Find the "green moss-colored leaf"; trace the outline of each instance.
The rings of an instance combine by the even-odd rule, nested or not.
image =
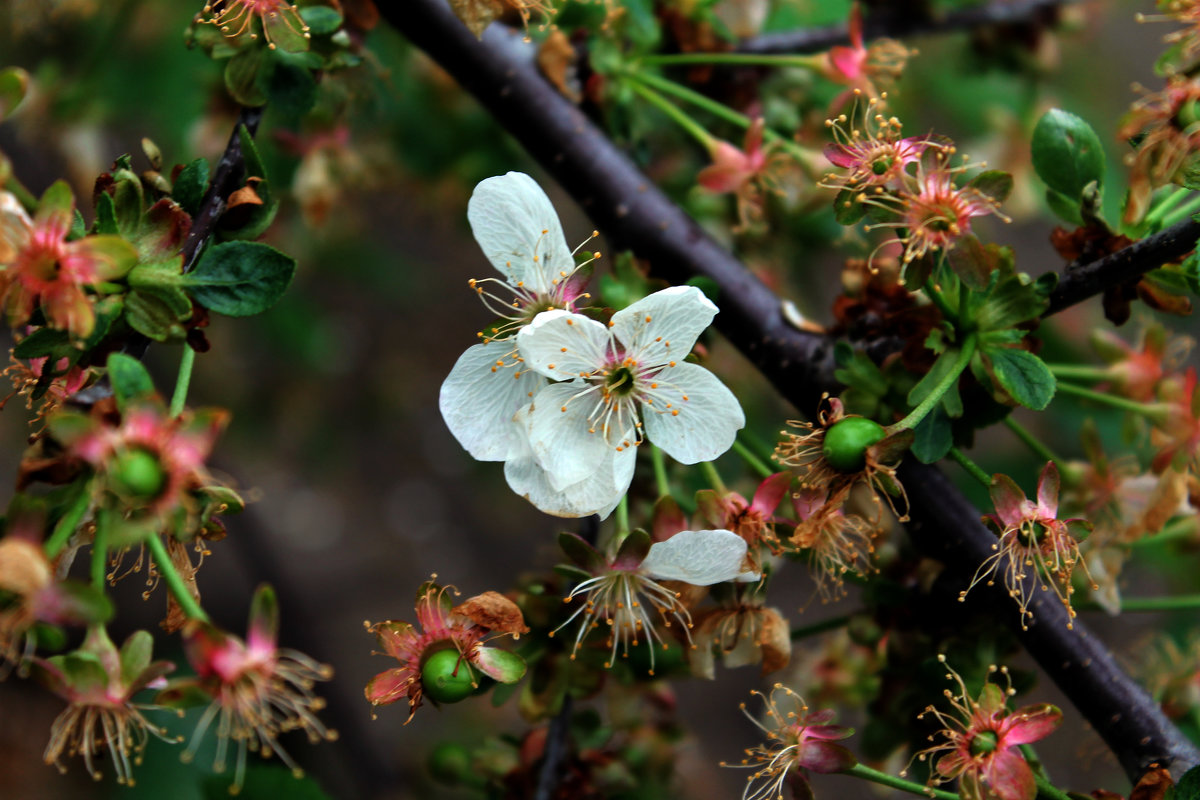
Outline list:
[[[27,93],[29,81],[29,75],[25,70],[18,67],[8,67],[0,71],[0,121],[2,121],[12,113],[22,101]]]
[[[342,26],[342,15],[333,8],[326,6],[308,6],[300,9],[301,17],[309,28],[309,32],[314,36],[332,35]]]
[[[230,316],[249,316],[262,312],[274,304],[287,288],[295,271],[296,263],[294,259],[265,244],[252,242],[227,242],[213,247],[206,252],[193,271],[183,276],[183,283],[192,298],[210,310]]]
[[[198,212],[209,182],[209,165],[205,159],[199,158],[187,165],[181,170],[174,183],[172,195],[178,204],[190,215],[194,217]]]
[[[224,75],[225,84],[233,99],[242,105],[254,107],[264,105],[267,101],[267,94],[259,77],[266,64],[266,54],[270,51],[257,47],[248,47],[239,51],[227,62]]]
[[[1035,410],[1043,410],[1049,403],[1056,392],[1056,381],[1049,369],[1040,358],[1024,350],[999,348],[986,351],[985,355],[990,364],[992,374],[1003,389],[1019,404]]]
[[[122,353],[112,353],[107,360],[108,376],[119,409],[123,412],[130,404],[147,400],[156,394],[153,380],[143,364],[137,359]]]

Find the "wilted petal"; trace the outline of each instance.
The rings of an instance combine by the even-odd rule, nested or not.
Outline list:
[[[477,625],[502,633],[516,634],[529,633],[529,628],[525,625],[520,608],[511,600],[496,591],[486,591],[467,600],[452,609],[452,613],[466,617]]]
[[[747,548],[746,541],[736,534],[726,530],[703,530],[699,531],[683,531],[663,542],[654,543],[642,564],[640,570],[658,579],[679,580],[697,586],[704,586],[735,579],[741,572]]]
[[[374,705],[386,705],[397,701],[406,696],[416,676],[415,670],[407,666],[387,670],[374,676],[366,686],[364,692],[366,699]]]
[[[1039,478],[1037,489],[1038,509],[1041,516],[1053,518],[1057,516],[1060,482],[1058,470],[1053,461],[1048,461]]]
[[[674,286],[654,293],[615,313],[611,321],[612,331],[632,358],[644,365],[661,365],[673,360],[681,362],[691,350],[699,336],[711,323],[719,309],[695,286]]]
[[[481,647],[472,655],[471,662],[485,674],[501,683],[511,684],[520,680],[526,672],[526,663],[519,655],[499,648]]]
[[[643,422],[647,437],[675,460],[685,464],[692,464],[717,458],[731,448],[738,430],[745,426],[745,417],[736,397],[720,380],[705,368],[694,364],[679,362],[673,367],[666,367],[657,375],[660,385],[675,385],[686,399],[681,401],[671,410],[655,406],[643,406]]]
[[[541,295],[548,293],[553,279],[563,271],[570,273],[574,268],[574,260],[566,243],[557,214],[545,193],[532,178],[522,173],[510,172],[505,175],[486,179],[477,185],[468,204],[468,217],[474,236],[488,259],[512,286],[522,284]]]
[[[531,403],[533,394],[545,383],[545,379],[531,370],[510,366],[501,366],[497,362],[511,363],[509,355],[513,348],[512,341],[493,341],[470,346],[460,357],[441,387],[439,398],[439,408],[450,431],[471,456],[480,461],[504,461],[518,451],[524,434],[513,422],[514,414]]]
[[[818,773],[826,774],[840,772],[849,769],[858,763],[856,757],[845,747],[826,741],[817,740],[803,743],[800,747],[797,757],[797,764]]]
[[[1024,707],[1015,711],[1005,719],[1003,742],[1009,747],[1036,742],[1051,734],[1062,722],[1062,712],[1055,706],[1048,704],[1039,704]]]
[[[1008,475],[994,474],[989,492],[999,518],[1005,527],[1018,525],[1024,518],[1026,505],[1028,501],[1024,493]]]
[[[1012,749],[1004,749],[993,754],[983,769],[982,778],[988,789],[1000,800],[1033,800],[1037,794],[1036,782],[1031,769],[1020,752]]]

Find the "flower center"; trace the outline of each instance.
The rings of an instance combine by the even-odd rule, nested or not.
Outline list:
[[[977,756],[989,754],[997,750],[999,743],[997,734],[993,731],[989,730],[985,730],[980,732],[973,737],[970,744],[970,752],[972,756]]]
[[[635,377],[633,371],[627,366],[622,365],[613,370],[605,380],[605,389],[608,393],[619,396],[625,396],[629,394],[633,391],[635,383]]]
[[[871,168],[873,173],[878,176],[882,176],[891,170],[895,162],[893,158],[889,156],[884,156],[874,161]]]
[[[1018,538],[1022,545],[1029,546],[1033,546],[1039,544],[1045,539],[1049,529],[1041,523],[1035,520],[1025,520],[1020,526],[1018,530]]]

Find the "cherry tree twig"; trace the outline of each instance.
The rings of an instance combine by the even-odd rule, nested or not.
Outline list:
[[[795,329],[782,317],[780,299],[657,189],[605,135],[537,73],[522,37],[493,25],[479,42],[440,0],[407,0],[379,4],[383,16],[471,92],[574,198],[614,243],[649,261],[655,275],[677,283],[702,275],[717,285],[721,310],[715,322],[724,335],[768,377],[780,393],[803,411],[816,411],[833,345],[826,337]],[[1153,763],[1185,769],[1200,762],[1200,754],[1165,717],[1156,703],[1121,670],[1104,646],[1079,621],[1068,631],[1062,608],[1044,602],[1033,606],[1039,624],[1017,634],[1041,665],[1103,737],[1134,781]],[[912,504],[914,539],[969,581],[996,539],[981,525],[979,513],[935,467],[906,463],[902,473]],[[1012,599],[1001,595],[987,611],[1014,627],[1020,618]]]
[[[899,37],[967,30],[986,25],[1054,22],[1059,8],[1079,0],[994,0],[977,7],[956,10],[942,14],[914,14],[908,4],[898,11],[874,11],[864,19],[864,35],[867,40],[883,36]],[[826,51],[832,46],[849,44],[848,26],[842,23],[831,26],[765,34],[743,40],[735,50],[740,53],[757,54],[802,54]]]

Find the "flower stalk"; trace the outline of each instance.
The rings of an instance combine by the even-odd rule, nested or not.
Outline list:
[[[182,577],[172,563],[161,538],[156,534],[152,534],[146,538],[145,543],[159,572],[176,601],[187,616],[191,619],[206,623],[210,622],[210,618],[189,591]]]
[[[193,348],[184,343],[180,366],[175,387],[172,396],[169,408],[169,416],[173,418],[178,417],[183,411],[189,389],[196,354]]]
[[[1153,422],[1162,424],[1167,421],[1168,409],[1162,405],[1137,402],[1123,397],[1103,393],[1060,381],[1057,385],[1058,391],[1142,416]]]
[[[893,433],[905,430],[913,430],[939,404],[946,393],[956,385],[962,372],[966,369],[975,350],[976,340],[975,335],[968,335],[964,341],[955,363],[943,378],[917,406],[904,418],[890,427],[889,431]]]
[[[938,789],[903,779],[871,768],[860,763],[842,773],[861,778],[870,782],[907,792],[913,794],[941,800],[959,800],[958,794]]]

